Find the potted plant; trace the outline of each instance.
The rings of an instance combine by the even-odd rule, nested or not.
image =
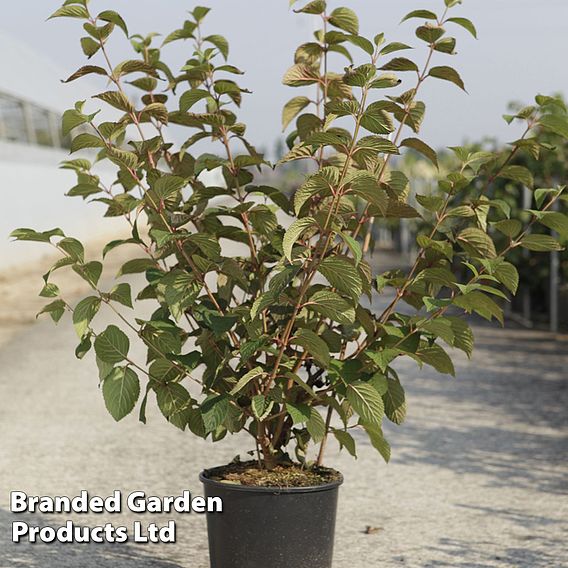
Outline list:
[[[121,15],[108,9],[95,16],[86,0],[69,0],[52,16],[78,18],[86,33],[80,45],[90,61],[66,80],[100,76],[107,89],[64,113],[63,134],[72,136],[71,153],[94,148],[97,162],[111,163],[117,175],[106,184],[86,158],[73,158],[62,164],[77,173],[77,183],[68,194],[105,205],[107,217],[123,216],[131,227],[131,237],[106,244],[101,257],[126,244],[138,247],[141,254],[122,265],[116,285],[100,284],[102,261],[85,259],[83,244],[58,229],[42,232],[18,228],[13,238],[51,243],[62,255],[46,276],[41,295],[52,299],[44,310],[57,322],[69,311],[80,341],[75,354],[81,358],[94,347],[104,401],[114,420],[122,420],[139,404],[139,419],[145,423],[145,406],[155,398],[162,414],[174,426],[215,442],[242,430],[251,435],[253,460],[207,470],[201,475],[207,494],[224,496],[225,513],[209,517],[211,561],[214,568],[307,566],[330,568],[339,474],[322,466],[330,435],[353,456],[364,436],[387,462],[391,451],[381,429],[383,418],[400,425],[406,414],[405,392],[394,367],[398,358],[409,357],[442,373],[455,374],[446,346],[472,354],[473,336],[463,312],[502,321],[501,303],[518,288],[517,271],[505,258],[512,249],[553,250],[560,246],[551,235],[529,234],[501,200],[490,199],[491,182],[500,177],[532,185],[531,172],[510,162],[516,154],[550,151],[537,137],[542,130],[568,136],[567,110],[559,100],[543,96],[512,118],[526,123],[526,130],[505,155],[453,148],[461,166],[439,180],[439,193],[415,196],[417,207],[408,203],[411,183],[396,167],[396,157],[407,147],[437,163],[437,153],[417,136],[426,110],[419,93],[424,82],[443,80],[465,88],[458,72],[441,61],[453,55],[456,42],[446,31],[463,28],[475,36],[475,25],[452,11],[460,0],[446,0],[441,14],[417,9],[403,20],[419,19],[416,36],[424,45],[422,66],[407,56],[409,46],[377,36],[370,40],[360,35],[357,15],[347,7],[329,10],[324,0],[293,5],[298,13],[312,15],[322,23],[313,40],[299,46],[283,82],[290,87],[309,87],[284,106],[283,126],[294,125],[282,163],[306,159],[310,171],[291,199],[276,187],[255,183],[255,174],[270,165],[248,140],[236,114],[246,90],[236,83],[242,72],[227,61],[230,46],[224,37],[207,33],[203,21],[209,9],[196,6],[181,27],[157,42],[156,35],[131,35]],[[363,255],[362,245],[372,218],[415,218],[422,216],[428,227],[417,237],[418,253],[410,270],[376,274]],[[551,210],[564,188],[536,189],[534,209],[524,213],[529,225],[539,223],[566,233],[567,217]],[[50,274],[68,266],[91,285],[92,293],[73,307],[61,295]],[[108,39],[115,34],[126,34],[135,52],[133,59],[117,63],[108,50]],[[179,72],[166,64],[168,43],[186,41],[189,57]],[[100,330],[96,317],[101,308],[113,310],[117,323]],[[142,342],[148,353],[144,362],[130,355],[130,340]],[[120,279],[133,274],[145,282],[134,298],[131,284]],[[152,315],[143,319],[133,309],[141,302],[154,304]],[[215,170],[223,174],[215,185],[205,183],[202,173]],[[497,251],[493,239],[498,232],[507,236],[507,246]],[[95,110],[100,104],[116,114],[102,121]],[[456,276],[465,266],[468,277],[460,282]],[[135,104],[132,89],[142,94]],[[387,299],[377,310],[376,298]]]

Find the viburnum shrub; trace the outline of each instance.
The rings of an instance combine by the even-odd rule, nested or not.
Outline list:
[[[105,185],[85,157],[65,161],[62,167],[76,171],[77,183],[68,194],[106,205],[106,217],[123,216],[132,228],[130,239],[109,242],[102,252],[103,260],[114,248],[128,244],[139,246],[139,256],[122,265],[116,283],[99,285],[103,262],[85,259],[83,244],[57,229],[43,233],[21,228],[13,232],[15,239],[50,242],[63,255],[44,278],[43,296],[53,299],[44,309],[56,322],[69,311],[80,340],[76,353],[81,358],[94,346],[105,404],[116,421],[126,417],[139,402],[142,422],[148,401],[156,397],[160,412],[176,427],[215,441],[242,430],[253,436],[260,466],[270,468],[291,458],[307,463],[309,445],[319,445],[317,463],[321,464],[329,434],[355,456],[357,431],[362,431],[387,461],[391,452],[381,428],[384,417],[399,425],[406,415],[405,394],[394,365],[404,356],[453,376],[454,368],[447,347],[472,353],[474,338],[463,313],[503,320],[501,304],[518,288],[518,273],[505,256],[517,247],[548,251],[560,247],[554,236],[527,231],[535,223],[566,233],[567,216],[551,210],[564,188],[534,188],[534,207],[513,220],[505,201],[491,198],[492,183],[499,177],[532,186],[533,177],[527,168],[513,164],[514,156],[554,151],[538,137],[549,131],[568,139],[567,110],[559,100],[543,96],[508,120],[524,122],[526,129],[504,154],[453,148],[461,166],[438,181],[439,192],[411,197],[412,181],[396,169],[398,154],[409,148],[437,163],[437,153],[417,136],[427,107],[419,98],[423,83],[432,82],[465,88],[459,73],[445,63],[454,53],[456,40],[446,32],[464,30],[476,36],[474,24],[454,13],[458,0],[447,0],[441,14],[417,9],[403,19],[421,21],[415,32],[422,50],[377,35],[372,40],[360,35],[357,15],[347,7],[328,8],[325,0],[315,0],[295,10],[316,18],[321,24],[313,39],[296,49],[293,66],[284,74],[284,84],[303,91],[284,106],[283,118],[289,150],[280,163],[306,159],[311,168],[291,199],[276,187],[254,184],[259,171],[272,167],[247,139],[236,114],[247,91],[236,82],[242,71],[227,62],[230,44],[221,35],[209,35],[202,23],[209,9],[197,6],[181,27],[165,37],[131,35],[121,15],[108,9],[95,16],[86,0],[70,0],[52,16],[78,18],[86,33],[80,43],[90,62],[68,78],[68,82],[87,76],[100,78],[102,91],[64,114],[63,132],[72,136],[71,152],[94,148],[97,161],[114,166],[115,178]],[[420,218],[427,224],[417,238],[418,253],[410,269],[375,274],[360,246],[374,218]],[[92,286],[92,293],[73,308],[50,280],[52,272],[69,266]],[[106,47],[114,34],[129,36],[135,58],[116,63]],[[167,65],[168,45],[182,41],[189,58],[178,72]],[[117,323],[100,330],[96,316],[103,307],[114,311]],[[134,338],[147,348],[146,361],[136,361],[129,348]],[[203,171],[219,170],[219,184],[207,185]],[[136,309],[141,302],[155,306],[150,317],[142,318]],[[121,278],[140,273],[134,284],[145,283],[133,298],[132,285]],[[103,104],[115,119],[100,120],[96,107]],[[493,238],[505,235],[505,245],[497,250]]]

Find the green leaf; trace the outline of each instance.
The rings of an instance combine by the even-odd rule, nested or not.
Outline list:
[[[549,235],[530,234],[525,236],[521,239],[521,246],[528,250],[537,252],[558,251],[563,250],[563,248],[558,241]]]
[[[141,273],[153,268],[157,268],[155,261],[149,258],[142,258],[138,259],[133,259],[124,263],[117,273],[117,277],[124,276],[122,275]]]
[[[90,332],[83,337],[78,345],[75,350],[75,355],[78,359],[82,359],[90,350],[92,346],[91,336]]]
[[[263,395],[255,395],[251,400],[251,406],[254,416],[260,421],[266,419],[274,405],[274,401],[267,398]]]
[[[60,8],[51,15],[48,19],[51,19],[61,17],[67,17],[85,19],[89,19],[89,14],[87,10],[84,6],[78,5],[67,5]]]
[[[396,57],[386,64],[379,68],[382,70],[391,71],[397,71],[401,72],[406,71],[413,71],[418,72],[418,66],[412,61],[406,58],[400,57]]]
[[[130,284],[126,283],[120,283],[112,289],[109,295],[110,299],[130,308],[133,308],[131,293],[131,289]]]
[[[84,258],[84,247],[78,240],[73,238],[68,237],[63,239],[58,243],[58,247],[63,251],[72,259],[79,262],[83,262]]]
[[[355,318],[355,310],[348,302],[332,291],[322,290],[313,294],[310,298],[308,304],[309,308],[324,316],[342,324],[348,325],[354,322]]]
[[[495,258],[497,255],[493,241],[484,231],[476,228],[466,228],[458,235],[457,240],[464,250],[473,256],[484,258]]]
[[[307,217],[298,219],[292,223],[285,233],[282,244],[284,254],[289,261],[292,262],[292,250],[295,243],[306,230],[315,226],[316,222],[314,218],[310,217]]]
[[[46,243],[50,242],[51,237],[56,236],[64,236],[64,233],[59,229],[54,229],[50,231],[41,232],[41,233],[29,228],[18,228],[11,232],[9,236],[17,240],[22,241],[42,242]]]
[[[522,224],[519,220],[515,219],[507,219],[495,223],[493,226],[499,231],[508,237],[513,238],[517,236],[521,232],[522,228]]]
[[[329,23],[336,27],[344,30],[357,36],[359,32],[359,21],[357,16],[354,11],[348,8],[343,7],[333,10],[329,18]]]
[[[104,142],[97,136],[90,134],[86,133],[82,133],[73,138],[70,149],[70,152],[73,153],[83,149],[92,148],[101,148],[105,146]]]
[[[499,173],[499,177],[512,180],[520,183],[530,188],[532,188],[534,184],[534,180],[532,175],[530,171],[523,166],[513,165],[504,167]]]
[[[383,48],[381,49],[380,54],[385,55],[395,52],[409,49],[413,49],[412,46],[403,43],[397,42],[393,42],[388,44]],[[389,86],[395,86],[398,82],[393,85]]]
[[[452,361],[443,348],[437,344],[433,344],[433,345],[420,348],[416,353],[417,357],[423,362],[435,368],[438,372],[455,376],[455,369]]]
[[[512,294],[516,294],[518,288],[519,282],[519,275],[517,270],[515,266],[508,262],[501,262],[494,271],[494,275]]]
[[[446,66],[440,66],[431,68],[429,72],[429,76],[451,82],[455,84],[460,88],[465,91],[465,86],[458,72],[454,69],[450,67]]]
[[[101,44],[90,37],[83,37],[80,41],[81,46],[84,53],[89,59],[98,52],[101,48]]]
[[[448,316],[447,319],[450,322],[452,331],[454,334],[454,346],[466,353],[468,357],[472,356],[474,344],[474,335],[466,321],[460,317],[452,316]]]
[[[354,438],[347,432],[343,430],[333,429],[333,433],[340,446],[340,450],[344,448],[349,452],[349,454],[355,458],[357,458],[356,448],[356,444]]]
[[[397,378],[389,378],[387,382],[388,386],[387,392],[383,395],[383,399],[385,407],[385,413],[389,420],[398,425],[402,424],[406,416],[407,408],[404,389]]]
[[[64,314],[66,307],[66,303],[62,300],[56,300],[45,306],[39,313],[38,313],[36,317],[44,313],[48,313],[54,322],[58,323]]]
[[[60,291],[57,285],[50,283],[46,283],[42,290],[40,291],[39,295],[40,297],[51,298],[56,297],[59,295]]]
[[[101,302],[100,298],[94,296],[90,296],[80,301],[75,308],[73,312],[73,323],[77,334],[79,338],[83,338],[89,329],[90,323],[99,310]]]
[[[372,445],[381,455],[387,464],[390,459],[391,453],[391,449],[389,444],[385,438],[384,439],[383,433],[380,427],[374,427],[365,425],[364,428],[368,435]]]
[[[229,400],[226,395],[219,395],[208,397],[201,406],[201,412],[205,428],[207,433],[215,431],[224,421],[228,414],[229,410]]]
[[[104,21],[111,22],[118,26],[124,33],[128,38],[128,34],[129,35],[127,26],[123,18],[117,12],[110,10],[105,10],[98,15],[97,18]]]
[[[332,286],[341,292],[351,297],[354,301],[358,300],[362,293],[363,286],[361,278],[356,267],[351,260],[345,257],[337,256],[332,256],[325,259],[320,264],[318,270],[329,282]]]
[[[102,273],[103,267],[102,263],[98,261],[92,261],[85,264],[76,264],[72,267],[75,272],[79,275],[86,281],[95,289]]]
[[[134,109],[132,104],[128,98],[120,91],[107,91],[93,96],[93,98],[99,99],[103,101],[109,105],[119,110],[126,112],[132,112]]]
[[[349,235],[345,233],[339,233],[339,235],[343,240],[353,256],[356,265],[357,267],[362,259],[362,250],[361,246],[358,241]]]
[[[104,76],[108,76],[107,71],[101,67],[93,65],[88,65],[82,67],[65,80],[61,81],[64,83],[68,83],[73,81],[84,76],[91,74],[96,74]]]
[[[355,412],[358,414],[365,425],[380,427],[384,413],[384,405],[383,400],[380,395],[374,387],[368,383],[359,381],[360,382],[351,383],[347,385],[346,397]]]
[[[285,130],[293,119],[305,108],[309,105],[311,101],[308,97],[303,96],[299,96],[293,98],[287,102],[283,109],[282,116],[282,129]]]
[[[417,138],[407,138],[401,142],[400,146],[408,147],[413,149],[420,153],[430,160],[438,168],[438,160],[436,151],[424,142]]]
[[[568,120],[566,116],[562,116],[547,114],[540,118],[539,122],[544,128],[564,138],[568,138]]]
[[[563,236],[564,237],[568,236],[568,216],[562,213],[555,211],[547,211],[545,212],[540,212],[538,216],[538,221],[542,224]]]
[[[235,395],[240,392],[254,379],[258,377],[263,375],[265,373],[261,367],[255,367],[249,371],[242,377],[239,380],[235,386],[230,392],[231,395]]]
[[[156,388],[156,393],[157,403],[161,412],[168,421],[179,429],[184,430],[187,425],[188,419],[187,411],[189,403],[191,402],[191,397],[187,389],[178,383],[173,382],[169,382]]]
[[[435,25],[429,24],[421,26],[416,29],[416,36],[420,39],[424,41],[429,44],[433,44],[436,42],[444,35],[445,31],[442,27]]]
[[[322,14],[326,9],[327,5],[325,0],[311,0],[307,5],[300,9],[294,10],[294,12],[298,13],[315,14],[313,15]]]
[[[327,432],[326,425],[320,413],[316,409],[312,407],[310,410],[310,417],[306,424],[306,427],[314,443],[320,443],[324,438]]]
[[[293,344],[300,345],[310,354],[324,367],[328,366],[330,361],[329,348],[325,342],[320,337],[310,330],[300,328],[290,342]]]
[[[432,20],[437,20],[438,18],[436,14],[431,11],[427,10],[416,10],[409,13],[402,18],[401,23],[410,19],[414,18]]]
[[[114,325],[110,325],[96,338],[94,346],[98,358],[105,362],[114,364],[119,363],[127,358],[130,346],[130,342],[127,336],[119,328]]]
[[[286,402],[286,411],[291,417],[294,425],[297,424],[307,423],[310,418],[311,409],[308,405],[304,404]]]
[[[201,22],[210,11],[211,9],[207,7],[198,6],[197,5],[192,12],[192,14],[197,22]]]
[[[104,379],[102,390],[105,403],[107,410],[116,421],[119,421],[132,412],[140,394],[140,386],[138,377],[134,371],[128,367],[116,368]]]
[[[461,17],[454,17],[446,19],[446,22],[452,22],[464,28],[471,33],[472,36],[477,39],[477,32],[476,28],[473,23],[469,19]]]
[[[210,92],[200,89],[193,89],[185,92],[181,95],[179,103],[180,105],[180,110],[183,112],[187,112],[194,105],[201,100],[211,98]]]
[[[224,58],[226,61],[229,54],[229,46],[228,42],[224,36],[218,35],[210,35],[203,39],[204,42],[208,42],[212,44],[217,48]]]

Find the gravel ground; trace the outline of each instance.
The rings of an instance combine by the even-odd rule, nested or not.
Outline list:
[[[477,327],[478,346],[472,362],[458,355],[458,379],[418,370],[409,363],[399,368],[409,394],[409,421],[402,427],[386,428],[393,450],[393,460],[387,466],[362,439],[357,463],[331,446],[328,464],[344,471],[346,481],[341,491],[334,568],[393,567],[474,567],[507,566],[532,568],[568,566],[566,536],[568,528],[567,463],[568,341],[544,333]],[[130,418],[116,425],[107,413],[98,390],[94,360],[76,361],[72,351],[76,341],[72,327],[41,322],[6,341],[0,349],[0,568],[207,568],[205,517],[195,514],[177,515],[177,543],[168,545],[66,545],[11,544],[11,521],[24,520],[37,525],[61,525],[67,518],[50,515],[14,515],[7,510],[10,490],[24,490],[30,495],[75,495],[84,488],[97,495],[108,495],[114,490],[143,490],[152,495],[175,495],[186,489],[201,493],[196,474],[204,467],[224,463],[240,451],[249,449],[248,441],[240,437],[214,446],[171,428],[151,408],[147,427]],[[135,520],[163,523],[173,516],[123,514],[117,515],[77,515],[72,518],[82,525],[113,523],[130,527]],[[366,526],[377,529],[365,535]]]

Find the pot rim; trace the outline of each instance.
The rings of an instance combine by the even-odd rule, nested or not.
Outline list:
[[[324,468],[339,473],[340,478],[336,480],[320,485],[297,487],[273,487],[251,486],[241,485],[229,483],[225,483],[211,479],[207,476],[216,469],[226,466],[218,466],[203,470],[199,475],[200,481],[205,485],[209,484],[214,487],[221,488],[229,491],[242,492],[268,493],[273,495],[286,494],[292,494],[311,493],[323,491],[328,491],[339,488],[344,482],[344,478],[342,474],[336,470],[329,468]]]

